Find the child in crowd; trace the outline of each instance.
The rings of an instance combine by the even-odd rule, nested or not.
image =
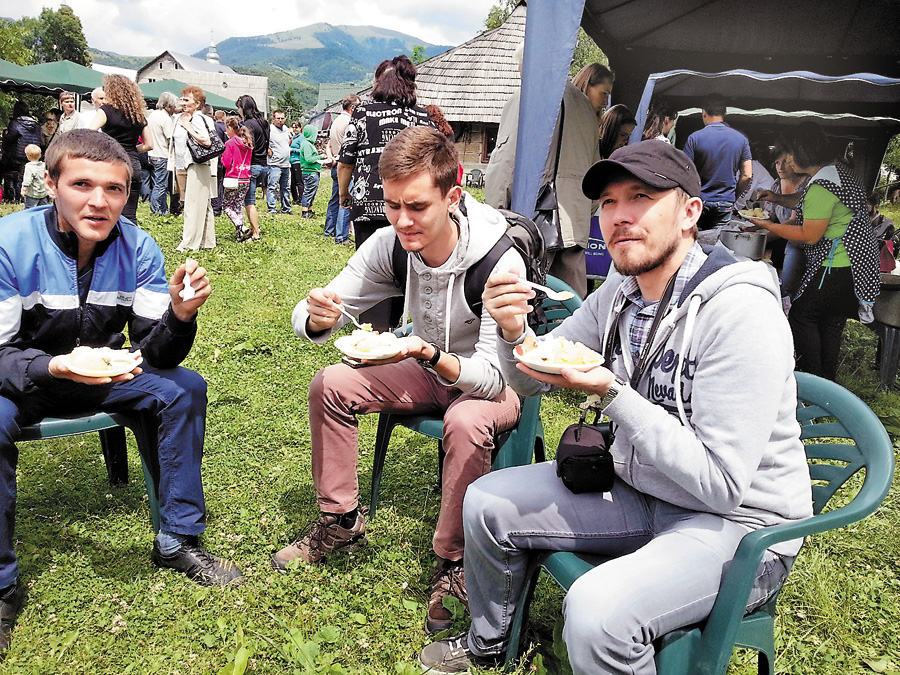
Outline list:
[[[291,156],[298,159],[301,168],[303,181],[303,192],[301,202],[302,218],[311,218],[315,215],[312,209],[315,196],[317,192],[322,166],[321,158],[314,144],[319,130],[314,125],[306,125],[301,136],[293,139],[291,143]]]
[[[21,194],[24,198],[24,208],[27,209],[51,203],[48,198],[44,181],[45,165],[41,159],[42,155],[40,147],[34,144],[30,144],[25,147],[25,153],[28,161],[25,166],[21,190]]]
[[[251,158],[253,146],[253,134],[247,126],[241,126],[239,116],[230,116],[225,119],[226,132],[228,139],[221,159],[222,165],[226,170],[223,184],[224,190],[224,211],[235,226],[237,242],[244,242],[251,238],[251,230],[244,225],[243,212],[244,200],[249,187]]]

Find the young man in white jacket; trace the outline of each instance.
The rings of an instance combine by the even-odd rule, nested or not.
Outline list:
[[[694,241],[701,208],[699,176],[685,154],[662,141],[650,140],[621,148],[589,170],[582,184],[587,197],[600,199],[600,226],[617,270],[552,336],[581,342],[606,356],[607,364],[582,373],[565,367],[558,376],[539,373],[515,362],[512,350],[525,339],[525,303],[532,293],[511,274],[501,273],[489,278],[483,301],[499,327],[498,350],[503,374],[521,395],[561,386],[595,394],[616,428],[612,448],[615,478],[611,491],[573,494],[557,476],[554,462],[509,469],[485,476],[471,485],[465,499],[466,568],[472,624],[468,634],[428,645],[419,658],[434,673],[453,673],[494,661],[508,648],[508,633],[533,549],[597,553],[612,558],[575,581],[564,602],[564,637],[574,673],[655,674],[653,639],[675,629],[704,619],[713,605],[722,575],[742,537],[753,529],[812,516],[810,480],[796,416],[796,390],[790,330],[781,309],[778,286],[764,264],[736,258],[722,246],[702,247]],[[761,565],[750,605],[761,604],[780,588],[800,547],[800,540],[773,546]]]
[[[452,617],[441,601],[449,593],[466,603],[463,570],[462,500],[469,483],[489,471],[495,435],[516,425],[520,401],[501,376],[497,360],[496,324],[480,303],[471,308],[465,294],[466,275],[506,234],[506,221],[499,212],[472,199],[456,183],[458,159],[454,145],[432,127],[411,127],[401,132],[386,147],[379,162],[387,215],[392,227],[378,230],[353,256],[344,270],[324,288],[315,288],[295,308],[291,322],[297,335],[321,344],[347,322],[338,306],[355,316],[388,297],[402,296],[413,323],[412,335],[400,338],[398,355],[356,369],[342,363],[328,367],[316,374],[309,391],[313,478],[322,515],[306,536],[277,552],[271,564],[282,572],[293,559],[314,564],[331,552],[348,551],[365,541],[365,520],[358,508],[358,437],[356,415],[377,412],[444,414],[443,448],[445,452],[441,508],[432,546],[438,558],[426,627],[431,633],[450,628]],[[513,270],[524,275],[524,264],[516,249],[506,249],[490,272]],[[394,270],[397,240],[406,256],[407,272],[404,282]]]

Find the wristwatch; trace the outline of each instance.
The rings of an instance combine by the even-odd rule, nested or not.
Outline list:
[[[601,398],[598,405],[598,409],[602,412],[613,402],[620,392],[626,385],[626,382],[616,375],[606,394]]]
[[[442,352],[440,348],[436,344],[430,343],[435,351],[434,355],[429,359],[418,359],[418,362],[424,367],[433,370],[437,364],[441,356]]]

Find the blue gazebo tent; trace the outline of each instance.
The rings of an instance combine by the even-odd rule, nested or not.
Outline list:
[[[512,208],[523,213],[532,213],[580,24],[603,50],[617,76],[612,100],[636,109],[649,74],[681,68],[702,72],[719,72],[743,68],[759,72],[783,73],[802,69],[828,76],[869,72],[888,77],[900,77],[900,3],[896,0],[796,0],[788,4],[780,0],[749,0],[740,3],[726,0],[595,0],[529,0],[527,14],[521,110]],[[894,116],[890,111],[875,114]]]

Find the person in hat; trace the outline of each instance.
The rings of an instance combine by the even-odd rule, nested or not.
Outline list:
[[[592,393],[599,399],[594,405],[613,422],[614,479],[610,491],[573,493],[558,476],[555,461],[492,472],[469,485],[464,501],[465,571],[472,624],[469,633],[427,645],[419,659],[433,673],[453,673],[498,662],[508,647],[509,631],[534,553],[549,550],[597,554],[610,558],[577,580],[565,599],[563,636],[574,673],[655,673],[653,639],[706,618],[714,602],[722,575],[744,534],[756,529],[812,516],[809,472],[795,416],[796,398],[791,333],[782,311],[778,284],[762,263],[737,258],[723,246],[703,247],[696,242],[696,223],[702,209],[699,174],[684,153],[657,139],[621,148],[589,169],[582,184],[586,196],[600,202],[600,226],[617,271],[549,336],[580,342],[605,356],[605,365],[583,372],[564,367],[558,375],[539,373],[515,362],[512,350],[530,335],[525,319],[531,291],[510,272],[491,275],[482,299],[498,326],[498,355],[505,380],[522,396],[561,387]],[[785,580],[802,541],[776,545],[765,556],[749,601],[754,608],[774,595]]]

